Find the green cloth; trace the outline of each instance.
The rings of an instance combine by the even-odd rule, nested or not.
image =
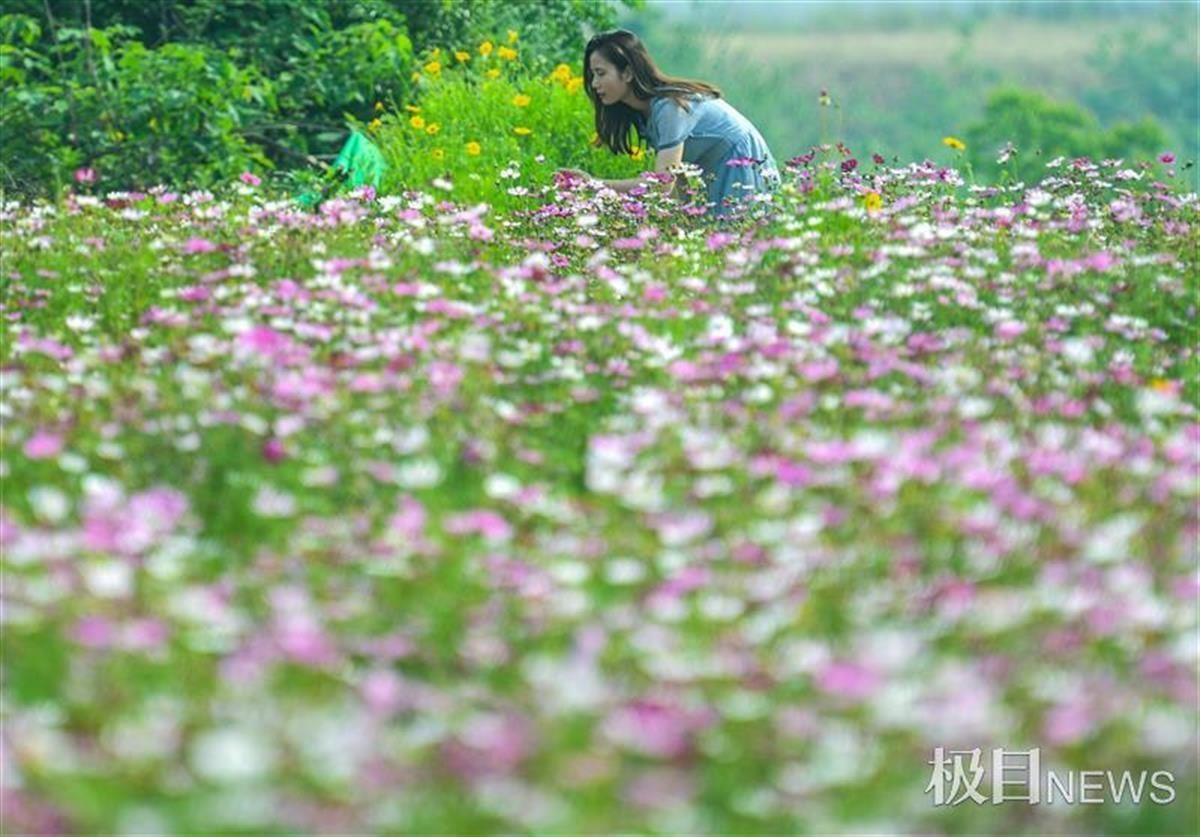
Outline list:
[[[357,131],[353,131],[333,163],[334,168],[347,172],[349,185],[356,187],[364,185],[370,185],[377,188],[386,170],[386,164],[380,151],[367,137]]]
[[[367,185],[378,188],[387,167],[383,156],[378,147],[359,131],[352,131],[332,164],[332,170],[340,175],[341,184],[356,187]],[[310,189],[296,196],[296,200],[303,206],[310,207],[320,203],[326,196],[327,189],[316,191]]]

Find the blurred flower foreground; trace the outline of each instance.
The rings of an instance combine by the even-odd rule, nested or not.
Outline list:
[[[3,601],[3,794],[6,831],[20,833],[1186,833],[1196,826],[1197,592],[1197,196],[1176,189],[1162,162],[1052,160],[1041,183],[974,188],[940,165],[847,165],[848,151],[822,147],[785,163],[783,187],[737,220],[714,227],[689,202],[595,190],[532,160],[509,164],[505,183],[521,201],[510,213],[455,200],[455,183],[380,198],[367,189],[302,212],[248,177],[212,192],[74,194],[55,204],[3,206]],[[1170,771],[1175,800],[1088,804],[934,804],[930,762],[936,749],[1036,749],[1054,771]]]

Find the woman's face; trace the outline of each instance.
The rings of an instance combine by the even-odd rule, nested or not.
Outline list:
[[[617,70],[616,66],[596,51],[590,56],[589,63],[591,74],[591,86],[602,104],[607,106],[615,104],[626,98],[630,90],[630,83],[632,79],[632,72],[627,67],[623,74]]]

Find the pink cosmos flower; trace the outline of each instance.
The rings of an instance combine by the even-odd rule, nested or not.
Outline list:
[[[267,326],[255,326],[241,333],[237,338],[236,343],[238,347],[251,353],[260,355],[274,359],[279,359],[286,355],[293,344],[290,337]]]
[[[995,329],[995,334],[998,339],[1009,341],[1015,339],[1021,335],[1026,331],[1026,326],[1020,322],[1009,320],[998,324]]]
[[[170,488],[157,487],[135,495],[125,501],[119,491],[90,494],[85,503],[82,526],[82,545],[92,551],[133,555],[143,552],[172,530],[187,512],[188,504],[186,497]]]
[[[79,645],[90,648],[103,648],[110,647],[116,639],[116,629],[112,622],[103,617],[95,616],[85,616],[76,622],[72,631],[72,638]]]
[[[242,182],[252,186],[258,186],[262,183],[261,178],[250,172],[247,171],[240,174],[239,178]]]
[[[710,715],[654,699],[642,699],[631,702],[610,715],[603,726],[605,735],[616,743],[655,758],[676,759],[686,756],[693,748],[695,735],[709,723]]]
[[[1102,273],[1107,272],[1116,265],[1117,261],[1116,257],[1109,251],[1099,251],[1089,255],[1081,262],[1083,266],[1091,270]]]
[[[536,749],[533,725],[527,719],[513,715],[488,714],[479,716],[469,721],[461,732],[444,746],[443,755],[448,767],[456,774],[468,779],[478,779],[492,775],[502,775],[514,772]]]
[[[177,294],[178,299],[188,302],[203,302],[210,298],[212,292],[208,287],[199,285],[187,286],[180,289]]]
[[[667,295],[667,287],[657,284],[646,285],[643,291],[643,300],[650,302],[660,302],[666,299]]]
[[[1173,164],[1176,160],[1176,156],[1170,152],[1165,152],[1158,157],[1159,161],[1164,164],[1167,165]]]
[[[802,464],[786,459],[781,459],[776,466],[776,477],[780,483],[789,487],[802,487],[812,483],[813,476],[810,470]]]
[[[464,370],[459,366],[453,363],[445,361],[434,361],[429,365],[428,376],[431,387],[440,398],[448,398],[455,393],[464,377]]]
[[[458,535],[478,534],[490,541],[505,541],[512,537],[512,527],[502,516],[492,510],[482,509],[476,509],[449,518],[445,521],[444,528],[448,533]]]
[[[89,184],[95,182],[97,178],[97,173],[95,169],[90,167],[81,167],[74,171],[73,176],[76,182],[82,184]]]
[[[374,715],[387,716],[392,714],[400,708],[404,692],[402,679],[394,672],[384,669],[380,669],[368,673],[363,679],[360,688],[363,699],[367,706]]]
[[[154,651],[164,647],[170,636],[170,629],[168,625],[160,620],[152,618],[141,618],[126,624],[122,632],[122,647],[128,650],[139,651]]]
[[[277,628],[275,638],[279,648],[288,659],[301,665],[320,668],[334,665],[338,659],[337,650],[333,642],[319,626],[300,620],[286,622]]]
[[[853,662],[833,661],[828,663],[816,672],[815,677],[816,686],[825,693],[855,701],[865,700],[875,693],[881,685],[881,676],[871,669]]]
[[[679,598],[694,590],[699,589],[709,582],[711,576],[709,570],[703,567],[690,566],[684,568],[671,578],[660,585],[653,593],[653,597],[672,599]]]
[[[286,451],[284,446],[282,440],[276,437],[271,437],[263,443],[261,451],[264,460],[271,463],[275,463],[281,461],[286,458]]]
[[[45,459],[57,456],[63,449],[63,439],[61,435],[39,430],[34,433],[26,442],[23,449],[25,456],[31,459]]]
[[[389,519],[388,526],[391,531],[408,541],[418,541],[422,539],[426,521],[426,514],[423,504],[414,498],[406,495],[399,500],[396,512]]]
[[[185,254],[194,254],[211,252],[216,250],[217,246],[209,240],[198,237],[190,237],[184,244],[182,249]]]
[[[1069,745],[1086,737],[1095,724],[1091,713],[1082,701],[1075,700],[1054,706],[1044,714],[1042,722],[1042,732],[1044,740],[1055,746]]]

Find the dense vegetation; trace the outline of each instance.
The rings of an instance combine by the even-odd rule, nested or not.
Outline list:
[[[320,176],[353,125],[409,119],[426,98],[457,131],[497,153],[489,161],[475,160],[472,173],[494,177],[497,159],[540,143],[514,144],[494,122],[499,112],[432,86],[420,67],[433,61],[450,70],[464,51],[481,66],[480,44],[495,42],[490,65],[511,86],[532,85],[563,63],[578,77],[582,33],[621,21],[643,35],[663,66],[676,73],[711,78],[758,124],[782,160],[814,144],[842,142],[864,154],[887,152],[893,162],[922,160],[946,133],[967,138],[966,160],[979,182],[995,181],[997,151],[1010,141],[1019,151],[1006,171],[1025,181],[1037,180],[1046,161],[1060,155],[1148,159],[1170,148],[1185,170],[1197,159],[1198,79],[1195,21],[1181,7],[1120,4],[970,4],[947,16],[920,7],[880,6],[866,14],[842,7],[835,16],[797,5],[780,24],[777,3],[768,28],[752,3],[727,20],[720,4],[647,8],[641,3],[608,4],[571,0],[505,3],[489,0],[265,2],[81,0],[15,0],[0,19],[0,115],[7,140],[0,151],[0,186],[12,195],[58,194],[79,168],[90,169],[109,188],[218,183],[248,169],[297,187]],[[585,159],[590,118],[581,103],[540,121],[564,142],[539,144],[562,164]],[[402,166],[390,180],[428,187],[429,165]],[[516,61],[500,58],[509,30],[521,33]]]
[[[134,2],[123,0],[13,0],[0,19],[0,119],[5,137],[0,155],[0,187],[17,194],[57,194],[79,167],[94,170],[110,188],[135,188],[161,183],[209,185],[245,171],[308,169],[330,159],[347,134],[347,119],[368,121],[382,109],[395,110],[414,95],[414,44],[475,43],[520,27],[532,70],[540,71],[577,55],[580,26],[605,27],[613,22],[616,5],[575,0],[538,0],[537,4],[474,0],[470,3],[338,0],[298,3],[287,0],[221,0]],[[523,25],[536,7],[536,26]]]
[[[15,834],[837,833],[1196,834],[1200,786],[1196,749],[1200,408],[1200,203],[1178,150],[1096,158],[1158,141],[1154,125],[1117,130],[1025,89],[1003,88],[981,103],[996,119],[1032,120],[1022,147],[989,150],[990,133],[936,134],[913,154],[834,140],[779,157],[785,183],[720,224],[705,216],[695,171],[679,203],[656,191],[646,152],[617,157],[590,147],[591,124],[571,41],[510,25],[508,5],[368,4],[91,3],[92,29],[67,24],[79,5],[54,2],[51,48],[36,4],[6,18],[4,117],[47,148],[43,156],[5,151],[6,192],[1,206],[0,551],[3,830]],[[930,763],[937,749],[1039,751],[1043,770],[1170,772],[1173,799],[1095,805],[933,804]],[[320,166],[286,167],[326,141],[286,126],[302,111],[337,143],[352,124],[382,148],[388,168],[376,187],[330,183],[326,200],[303,207],[292,193],[323,186]],[[555,170],[565,165],[646,182],[625,195]],[[547,4],[564,28],[593,6]],[[349,106],[347,75],[380,83]]]

